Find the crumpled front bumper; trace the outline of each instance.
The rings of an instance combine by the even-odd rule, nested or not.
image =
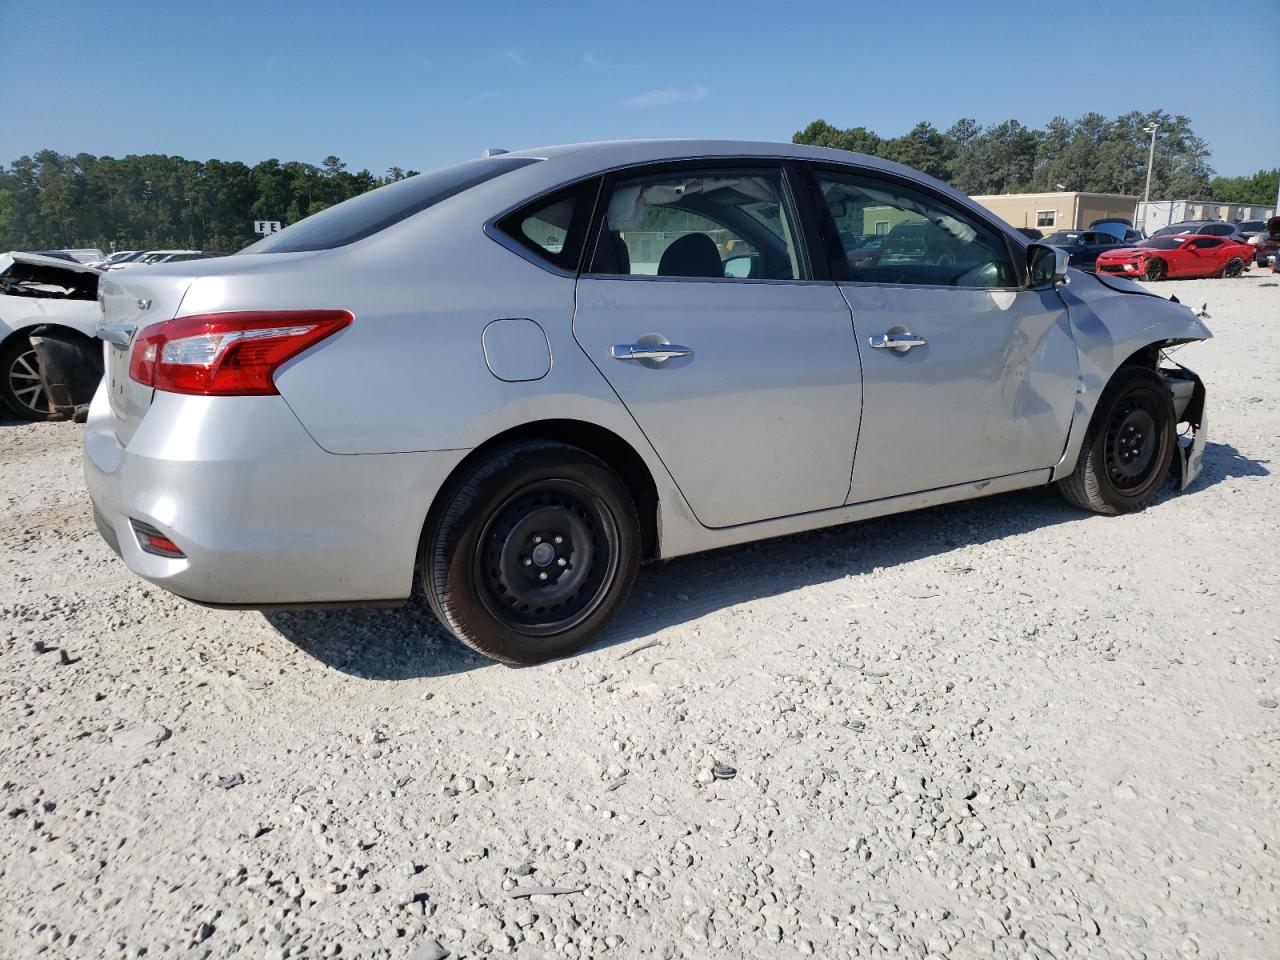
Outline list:
[[[1160,371],[1169,383],[1175,406],[1175,421],[1178,425],[1187,424],[1186,432],[1180,432],[1176,449],[1174,465],[1180,490],[1185,490],[1199,475],[1203,466],[1203,456],[1207,444],[1208,430],[1206,390],[1200,378],[1188,368],[1174,363],[1175,369],[1164,369]]]

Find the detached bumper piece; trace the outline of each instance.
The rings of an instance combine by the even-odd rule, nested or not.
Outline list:
[[[1177,473],[1179,490],[1185,490],[1199,475],[1203,466],[1203,455],[1207,441],[1207,411],[1205,387],[1199,377],[1188,368],[1175,364],[1173,369],[1162,368],[1158,371],[1166,380],[1174,402],[1175,422],[1180,426],[1185,422],[1189,428],[1184,432],[1180,432],[1175,453],[1174,469]]]
[[[29,338],[39,360],[39,372],[45,392],[54,410],[62,416],[84,423],[89,403],[104,372],[102,355],[99,342],[74,339],[56,331],[49,331],[45,328],[38,328]]]

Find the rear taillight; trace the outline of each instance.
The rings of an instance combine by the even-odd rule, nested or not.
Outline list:
[[[353,322],[353,314],[344,310],[303,310],[299,311],[257,311],[199,315],[175,319],[147,327],[137,334],[130,355],[129,376],[135,381],[167,392],[201,395],[270,395],[278,393],[273,381],[276,370],[288,360]]]

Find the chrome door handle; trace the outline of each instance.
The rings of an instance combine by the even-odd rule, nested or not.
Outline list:
[[[869,342],[871,347],[877,349],[889,349],[904,353],[913,348],[927,345],[927,340],[909,332],[902,333],[887,333],[870,337]]]
[[[137,329],[137,323],[116,324],[102,325],[96,331],[97,337],[116,346],[126,348],[130,346]]]
[[[613,345],[610,350],[611,356],[617,360],[633,361],[646,360],[661,362],[671,359],[692,356],[694,351],[688,347],[667,343],[651,343],[640,343]]]

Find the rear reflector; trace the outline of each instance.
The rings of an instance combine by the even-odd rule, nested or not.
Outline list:
[[[198,395],[277,395],[273,379],[277,369],[294,356],[349,325],[355,318],[346,310],[301,310],[297,311],[253,311],[189,316],[156,324],[142,330],[135,339],[130,358],[129,375],[135,381],[167,392]]]
[[[168,558],[185,558],[185,554],[174,541],[164,535],[150,525],[137,520],[131,520],[131,524],[143,551],[152,554]]]

